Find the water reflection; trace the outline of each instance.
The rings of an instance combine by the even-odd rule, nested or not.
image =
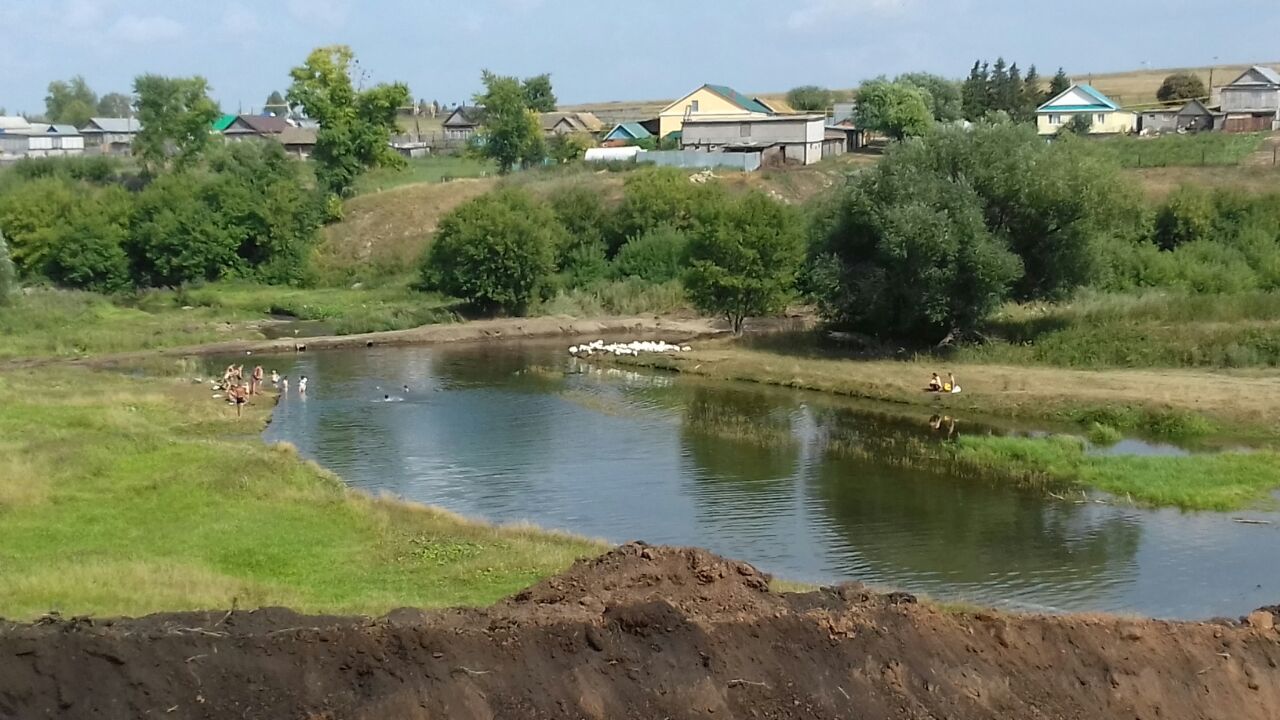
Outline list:
[[[1061,501],[980,478],[957,480],[903,467],[902,461],[923,444],[944,443],[961,435],[1006,433],[1011,430],[965,419],[897,412],[819,395],[743,384],[721,384],[585,364],[568,358],[558,345],[391,348],[303,355],[281,359],[281,373],[312,378],[310,398],[283,401],[267,433],[269,439],[286,439],[360,489],[394,494],[496,521],[525,520],[607,539],[696,545],[753,562],[787,578],[817,581],[855,579],[953,598],[1030,608],[1127,611],[1174,617],[1238,614],[1280,598],[1280,524],[1247,527],[1215,513],[1196,515]],[[382,396],[405,385],[404,402],[383,403]]]

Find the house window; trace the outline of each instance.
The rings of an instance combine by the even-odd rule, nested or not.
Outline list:
[[[1057,114],[1049,114],[1049,124],[1053,125],[1057,125],[1061,124],[1061,116]]]
[[[1100,125],[1105,124],[1106,120],[1106,115],[1102,113],[1098,113],[1096,116],[1096,123]]]
[[[749,123],[740,123],[740,137],[747,138],[751,136],[751,127]]]
[[[690,106],[691,112],[695,113],[699,113],[699,100],[692,100]]]

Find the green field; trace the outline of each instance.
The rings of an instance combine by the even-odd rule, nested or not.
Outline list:
[[[267,419],[273,399],[262,396],[242,418],[188,378],[144,379],[71,368],[0,374],[0,618],[29,619],[54,609],[65,614],[138,615],[159,611],[286,605],[305,612],[380,614],[399,606],[485,605],[567,567],[574,558],[598,552],[601,546],[581,539],[523,528],[503,529],[470,522],[439,510],[381,500],[346,490],[337,478],[297,456],[290,446],[263,446],[256,434]]]
[[[456,179],[483,177],[496,174],[496,168],[492,163],[459,155],[439,155],[407,160],[406,167],[401,169],[375,169],[360,177],[356,184],[357,194],[373,193],[408,185],[422,183],[438,183]]]
[[[1267,136],[1263,134],[1198,133],[1187,135],[1168,134],[1154,137],[1125,136],[1096,140],[1098,150],[1113,157],[1123,168],[1185,167],[1190,166],[1237,166],[1247,157],[1260,149]]]

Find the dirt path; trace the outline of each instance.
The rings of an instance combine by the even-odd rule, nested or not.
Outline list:
[[[156,616],[135,621],[51,621],[41,625],[0,625],[0,717],[117,720],[141,718],[457,719],[484,718],[843,718],[911,720],[1160,718],[1164,720],[1273,720],[1280,715],[1280,641],[1271,614],[1255,613],[1249,623],[1178,623],[1090,616],[1047,617],[949,613],[924,605],[906,594],[878,595],[856,586],[796,595],[771,594],[765,577],[753,568],[698,551],[628,545],[598,559],[582,561],[565,573],[488,610],[439,612],[399,611],[379,620],[302,616],[284,610]]]
[[[243,353],[274,354],[326,349],[444,343],[628,334],[632,336],[662,338],[672,341],[719,335],[728,333],[721,321],[700,318],[680,319],[650,316],[577,319],[564,316],[511,318],[425,326],[407,330],[295,339],[233,341],[191,346],[102,355],[71,359],[53,357],[0,362],[0,369],[18,369],[56,364],[102,366],[121,364],[142,358],[200,356]]]

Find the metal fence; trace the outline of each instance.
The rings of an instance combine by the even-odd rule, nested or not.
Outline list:
[[[746,172],[754,172],[761,167],[761,153],[712,153],[688,150],[678,151],[657,151],[641,153],[637,158],[637,162],[655,164],[661,166],[684,168],[688,169],[725,168]]]

